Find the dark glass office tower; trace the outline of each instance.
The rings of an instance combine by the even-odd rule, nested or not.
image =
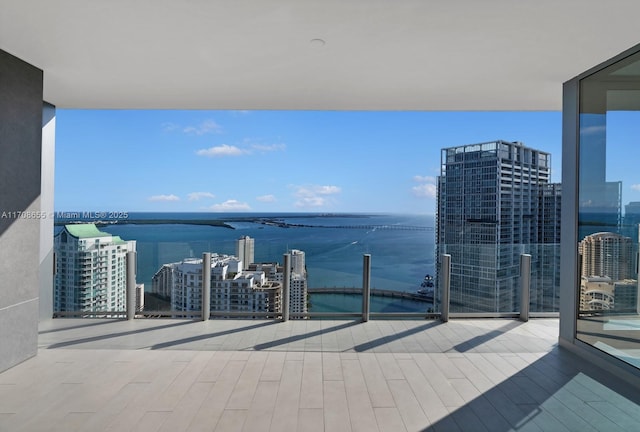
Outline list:
[[[560,185],[550,184],[550,154],[529,148],[518,142],[496,141],[442,149],[441,174],[438,180],[436,232],[438,270],[441,253],[451,254],[451,312],[513,312],[519,309],[520,254],[532,254],[531,311],[557,310],[558,265],[560,232]]]

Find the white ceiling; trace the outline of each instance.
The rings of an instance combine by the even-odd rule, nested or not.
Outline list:
[[[386,110],[561,110],[562,83],[605,60],[639,43],[640,0],[201,0],[0,0],[0,48],[44,70],[45,100],[63,108],[278,109]]]

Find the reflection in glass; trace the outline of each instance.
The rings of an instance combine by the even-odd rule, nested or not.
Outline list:
[[[640,221],[640,179],[634,178],[638,156],[636,151],[640,135],[640,54],[634,54],[580,81],[580,109],[578,226],[579,281],[577,338],[640,368],[640,325],[638,287],[638,228]]]

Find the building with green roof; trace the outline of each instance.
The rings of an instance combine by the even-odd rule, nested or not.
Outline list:
[[[56,273],[54,280],[54,312],[105,312],[126,310],[126,256],[127,252],[136,250],[136,241],[126,241],[121,238],[99,230],[94,223],[68,224],[55,236],[54,242]]]

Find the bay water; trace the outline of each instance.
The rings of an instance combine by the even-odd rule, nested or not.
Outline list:
[[[249,236],[255,239],[255,262],[283,262],[283,256],[288,250],[297,249],[305,252],[309,288],[334,287],[362,287],[363,254],[371,254],[371,288],[416,293],[426,274],[435,275],[434,215],[367,214],[320,214],[298,213],[294,214],[202,213],[128,213],[128,220],[156,219],[176,221],[181,220],[223,220],[234,229],[216,226],[173,223],[167,224],[110,224],[99,228],[122,239],[137,241],[137,282],[145,284],[145,289],[150,292],[152,277],[164,263],[176,262],[188,257],[201,257],[203,252],[235,255],[235,241],[242,236]],[[339,294],[324,294],[311,297],[312,311],[349,311],[359,309],[359,297]],[[372,300],[371,311],[406,311],[421,310],[425,305],[407,300],[386,298]],[[278,224],[264,224],[264,220],[276,220]]]

